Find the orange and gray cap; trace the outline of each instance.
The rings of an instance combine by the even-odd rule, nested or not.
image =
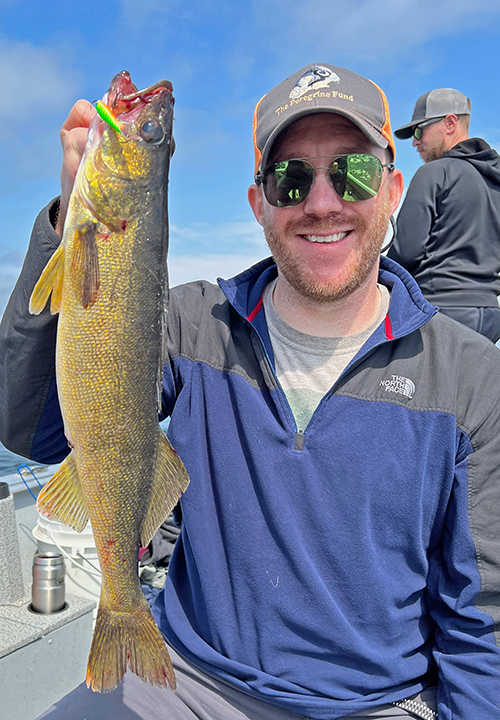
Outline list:
[[[411,122],[394,131],[394,133],[398,139],[409,139],[413,134],[414,128],[427,120],[445,117],[449,114],[462,115],[471,113],[471,104],[469,99],[462,93],[456,90],[449,88],[439,88],[428,92],[418,98],[414,110]]]
[[[388,103],[384,93],[375,83],[349,70],[324,63],[317,63],[305,67],[283,81],[262,98],[255,109],[253,124],[253,133],[255,153],[255,175],[266,167],[272,146],[280,133],[293,122],[306,115],[327,112],[343,115],[352,121],[376,146],[384,149],[389,148],[394,160],[395,146],[390,124]]]

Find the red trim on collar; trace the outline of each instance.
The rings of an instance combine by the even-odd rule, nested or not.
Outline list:
[[[392,332],[392,328],[388,314],[386,314],[385,321],[385,332],[387,340],[391,340],[395,338]]]
[[[251,322],[253,321],[253,320],[259,312],[261,310],[263,302],[263,297],[261,297],[258,303],[252,312],[248,315],[246,319]]]

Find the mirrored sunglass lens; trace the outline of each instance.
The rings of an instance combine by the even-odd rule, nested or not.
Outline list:
[[[422,136],[422,132],[421,128],[417,126],[417,128],[416,126],[413,133],[413,137],[417,140],[420,140]]]
[[[311,165],[301,160],[290,160],[276,163],[267,170],[263,180],[265,196],[270,204],[276,207],[290,207],[302,203],[305,199],[311,187],[313,179],[313,169]]]
[[[331,163],[329,171],[333,186],[338,195],[344,200],[353,202],[365,200],[372,198],[377,194],[380,188],[382,175],[382,166],[380,161],[374,156],[362,154],[353,154],[338,158]]]

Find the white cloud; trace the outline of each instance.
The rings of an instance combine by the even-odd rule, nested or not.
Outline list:
[[[0,278],[6,277],[8,278],[12,277],[16,279],[19,274],[22,265],[2,265],[0,268]]]
[[[23,179],[34,178],[38,180],[46,178],[57,182],[61,168],[62,158],[62,150],[59,137],[59,123],[49,122],[47,128],[40,126],[36,135],[16,142],[15,151],[15,173],[13,172],[6,178],[0,178],[0,190],[4,181],[6,186],[12,182],[13,175]],[[68,104],[67,108],[69,112],[70,105]]]
[[[178,255],[169,257],[169,281],[171,286],[202,279],[215,283],[218,277],[228,279],[241,272],[270,254],[264,252],[246,255],[204,255],[200,256]]]
[[[226,241],[239,246],[246,245],[255,246],[263,249],[267,247],[264,238],[262,228],[254,221],[244,221],[242,222],[230,222],[214,226],[207,223],[194,223],[188,226],[180,227],[173,225],[170,226],[170,232],[171,238],[176,240],[185,244],[190,241],[200,241],[209,246],[220,245]]]
[[[38,47],[29,42],[12,41],[0,35],[0,87],[2,88],[0,102],[0,124],[7,126],[15,120],[20,124],[28,120],[32,123],[44,112],[69,107],[74,94],[75,75],[65,68],[56,49],[50,48]]]
[[[174,126],[174,136],[176,143],[175,160],[180,163],[194,162],[201,164],[208,161],[212,164],[215,160],[233,140],[233,135],[222,126],[221,118],[216,116],[208,110],[199,107],[195,108],[185,107],[176,112]]]
[[[347,55],[379,63],[389,63],[402,52],[408,53],[411,49],[437,37],[451,35],[457,32],[485,26],[490,28],[493,15],[498,15],[500,11],[498,0],[478,0],[473,3],[468,0],[384,0],[352,0],[348,4],[327,0],[293,0],[254,0],[253,5],[255,16],[260,19],[262,33],[268,35],[272,29],[274,43],[278,56],[296,62],[298,48],[302,48],[309,54],[314,47],[315,60],[336,61],[331,58]]]
[[[136,0],[120,0],[118,4],[121,8],[119,22],[120,26],[135,32],[146,31],[150,39],[154,42],[154,36],[159,34],[166,34],[170,29],[171,20],[193,22],[200,21],[200,16],[205,8],[194,7],[200,4],[194,0],[187,4],[182,0],[143,0],[139,13]]]

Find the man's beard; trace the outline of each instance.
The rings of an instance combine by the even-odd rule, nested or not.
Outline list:
[[[446,142],[442,139],[437,138],[433,145],[427,148],[427,152],[423,163],[428,163],[441,158],[442,156],[447,150]]]
[[[345,227],[345,219],[358,235],[359,243],[352,258],[348,259],[346,268],[335,268],[335,276],[329,281],[315,279],[309,268],[305,267],[303,261],[295,256],[293,251],[274,229],[269,219],[264,216],[263,225],[266,240],[281,274],[291,287],[304,297],[317,302],[329,302],[341,300],[347,297],[364,284],[377,264],[390,220],[390,205],[388,195],[377,214],[369,224],[359,216],[349,217],[348,215],[336,214],[334,218],[311,219],[291,222],[285,226],[284,236],[302,235],[331,234],[336,232],[335,227]]]

